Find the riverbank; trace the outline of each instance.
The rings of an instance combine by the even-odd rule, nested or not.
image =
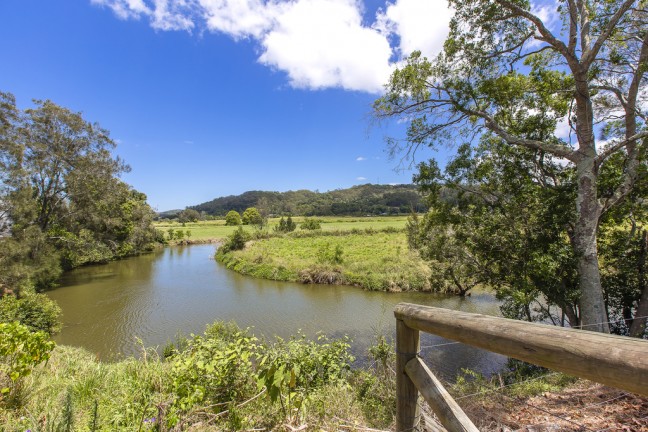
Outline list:
[[[94,431],[133,430],[145,431],[196,430],[285,430],[305,424],[309,430],[339,430],[342,421],[354,425],[384,428],[392,423],[395,401],[392,381],[381,381],[376,369],[350,370],[353,361],[346,338],[331,340],[321,336],[315,342],[299,335],[290,339],[264,343],[235,325],[218,322],[209,326],[203,335],[179,340],[165,347],[163,356],[159,356],[155,349],[143,349],[139,359],[131,358],[111,363],[101,362],[91,353],[82,349],[65,346],[56,346],[48,362],[36,367],[32,374],[24,377],[7,398],[0,397],[0,423],[7,431],[44,430],[90,430]]]
[[[305,283],[348,285],[361,287],[368,290],[397,292],[406,291],[430,291],[430,269],[417,254],[409,250],[405,233],[401,230],[387,227],[381,230],[372,229],[329,232],[295,232],[280,236],[250,241],[246,245],[244,249],[224,252],[220,249],[216,255],[216,259],[230,269],[242,274],[264,279]]]
[[[299,336],[265,344],[233,325],[218,322],[208,327],[203,335],[177,341],[165,347],[165,356],[158,355],[155,349],[142,349],[141,356],[110,363],[98,361],[95,355],[80,348],[56,346],[48,362],[37,366],[31,375],[22,378],[11,397],[0,401],[0,422],[7,431],[43,430],[136,431],[296,430],[303,431],[339,430],[394,430],[395,404],[394,348],[380,339],[370,350],[375,362],[364,368],[352,368],[348,340],[320,337],[315,341]],[[512,372],[487,379],[473,373],[468,381],[461,378],[447,388],[481,431],[524,430],[534,431],[575,430],[574,425],[583,425],[590,430],[647,430],[648,399],[559,374],[539,371],[543,375],[519,377]],[[430,414],[427,405],[423,404],[424,413]]]

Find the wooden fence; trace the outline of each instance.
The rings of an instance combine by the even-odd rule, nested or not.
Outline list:
[[[396,423],[397,431],[407,432],[414,429],[419,419],[418,402],[418,392],[424,397],[443,425],[449,432],[478,430],[419,357],[419,330],[551,369],[642,395],[648,396],[648,341],[626,337],[552,326],[439,308],[401,303],[396,306],[394,313],[397,321],[396,351],[397,355],[397,412]]]

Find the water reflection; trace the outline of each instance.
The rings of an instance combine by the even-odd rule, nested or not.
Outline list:
[[[354,354],[362,359],[378,333],[394,335],[393,306],[402,301],[465,311],[498,315],[498,304],[491,295],[479,294],[465,299],[419,293],[404,293],[390,294],[364,291],[358,288],[321,285],[306,285],[260,280],[242,276],[226,269],[212,259],[215,249],[213,245],[196,245],[182,247],[167,248],[160,252],[104,265],[81,268],[66,274],[59,288],[49,293],[63,308],[64,329],[58,337],[59,343],[85,347],[105,359],[120,355],[136,355],[140,349],[135,337],[140,337],[146,347],[163,345],[177,334],[201,333],[206,325],[216,320],[235,321],[242,327],[251,327],[257,336],[271,338],[275,336],[288,337],[300,330],[310,337],[321,331],[332,336],[349,335],[353,340]],[[432,366],[443,375],[451,376],[460,367],[474,368],[487,372],[499,368],[503,361],[500,356],[459,345],[423,349],[421,354],[432,360]],[[422,346],[443,343],[443,339],[427,335],[422,338]]]

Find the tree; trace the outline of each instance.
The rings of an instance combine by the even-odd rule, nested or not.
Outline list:
[[[248,225],[246,224],[255,225],[263,225],[263,219],[261,215],[258,210],[254,207],[248,207],[244,212],[242,216],[242,223]]]
[[[407,147],[410,154],[422,145],[436,146],[441,143],[461,139],[469,141],[486,130],[503,139],[508,145],[538,151],[566,161],[575,171],[574,229],[571,245],[577,260],[579,297],[579,307],[583,322],[591,330],[609,332],[598,260],[597,235],[600,221],[604,214],[628,198],[638,178],[639,167],[645,163],[645,151],[648,144],[647,116],[641,107],[641,98],[645,89],[648,58],[648,17],[645,2],[636,0],[593,2],[569,0],[561,2],[554,16],[559,22],[553,26],[534,14],[529,3],[513,0],[450,0],[450,5],[456,12],[442,53],[431,61],[414,52],[404,66],[394,71],[386,88],[386,94],[375,102],[375,113],[380,118],[397,117],[408,120]],[[622,181],[610,190],[599,190],[598,174],[615,154],[625,159]],[[566,123],[577,139],[575,144],[556,135],[536,136],[534,129],[555,131],[561,122]],[[596,131],[601,130],[607,140],[606,146],[596,144]],[[399,148],[398,140],[390,140],[394,150]]]
[[[35,107],[24,111],[16,109],[13,96],[7,93],[0,93],[0,227],[0,267],[3,275],[0,279],[0,291],[11,291],[16,294],[27,287],[45,288],[53,283],[62,270],[93,262],[101,262],[138,253],[149,249],[157,237],[152,222],[155,214],[146,201],[146,196],[121,181],[118,176],[130,169],[118,158],[114,158],[111,153],[115,146],[107,131],[95,123],[88,122],[81,115],[48,101],[34,101]]]
[[[226,224],[228,226],[237,226],[241,224],[241,218],[240,214],[236,211],[234,210],[230,210],[227,214],[225,218]]]
[[[201,214],[197,211],[193,209],[185,209],[178,214],[178,218],[179,222],[183,223],[190,222],[196,222],[200,220],[201,220]]]
[[[408,238],[411,246],[420,251],[422,257],[430,262],[434,277],[432,282],[442,290],[463,293],[480,283],[493,287],[498,298],[503,300],[502,312],[507,317],[532,321],[549,319],[556,323],[563,323],[565,314],[571,326],[581,325],[577,303],[576,261],[568,240],[573,234],[573,170],[536,151],[510,146],[498,137],[485,134],[477,146],[463,145],[442,173],[435,163],[422,164],[415,179],[423,189],[429,193],[430,210],[421,221],[412,217],[408,226]],[[453,192],[453,199],[446,199],[449,191]]]
[[[291,232],[295,230],[296,228],[296,223],[293,221],[291,216],[289,216],[285,220],[282,216],[277,226],[275,227],[275,231],[283,233]]]

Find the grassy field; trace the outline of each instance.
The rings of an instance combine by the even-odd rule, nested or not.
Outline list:
[[[240,273],[266,279],[312,283],[356,285],[370,290],[397,291],[415,290],[421,291],[430,289],[430,270],[417,254],[409,250],[404,231],[391,228],[384,228],[380,230],[369,229],[363,230],[313,233],[307,234],[298,232],[281,237],[250,241],[243,250],[217,254],[217,259],[227,265],[227,267]],[[345,221],[349,226],[354,223]]]
[[[321,217],[313,218],[321,221],[322,231],[350,230],[354,228],[363,230],[369,228],[378,230],[390,227],[401,229],[406,225],[407,216],[394,216],[392,217],[382,216],[380,217]],[[223,240],[237,229],[237,227],[231,226],[226,226],[224,220],[216,220],[212,221],[204,221],[183,224],[173,221],[163,221],[154,223],[154,227],[166,233],[170,227],[175,230],[191,231],[191,240],[203,241],[210,240]],[[279,223],[279,218],[271,218],[268,222],[269,229],[271,230]],[[293,219],[298,225],[303,221],[304,217],[294,217]],[[242,226],[245,230],[251,232],[257,228],[251,226]],[[298,227],[297,231],[301,231]]]

